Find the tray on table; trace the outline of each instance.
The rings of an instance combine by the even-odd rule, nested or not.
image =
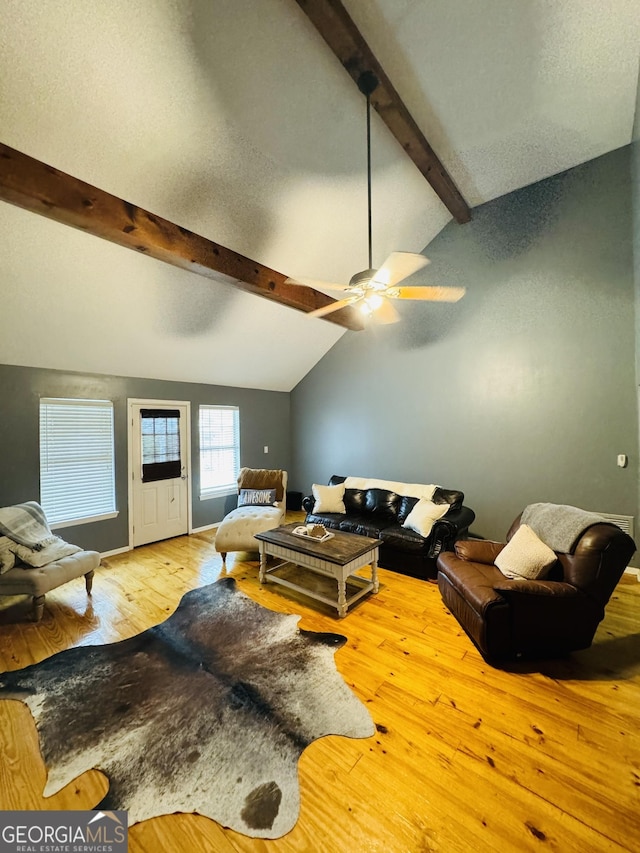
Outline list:
[[[299,533],[297,528],[291,531],[292,534],[300,538],[309,540],[317,542],[324,542],[331,539],[335,534],[327,530],[323,536],[315,536],[307,532],[302,532],[302,527]]]

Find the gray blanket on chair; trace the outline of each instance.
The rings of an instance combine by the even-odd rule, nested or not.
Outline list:
[[[42,507],[34,501],[0,508],[0,532],[15,542],[34,550],[41,550],[43,546],[52,542],[56,538],[50,529]]]
[[[556,552],[569,553],[577,538],[591,525],[608,521],[600,515],[571,506],[546,503],[535,503],[527,506],[522,513],[521,523],[529,526],[543,542]]]

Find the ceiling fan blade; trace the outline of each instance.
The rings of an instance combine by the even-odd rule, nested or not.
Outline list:
[[[400,315],[393,305],[386,299],[384,299],[381,305],[373,311],[373,318],[377,324],[391,324],[400,321]]]
[[[287,284],[302,286],[307,286],[316,289],[327,289],[343,291],[348,289],[349,285],[327,282],[308,278],[287,278],[284,283]]]
[[[373,280],[374,282],[383,284],[389,286],[393,286],[414,273],[422,269],[430,263],[429,259],[420,254],[401,252],[393,252],[388,257],[376,273]]]
[[[416,286],[395,287],[393,292],[386,295],[394,298],[446,302],[456,302],[464,296],[466,291],[464,287],[428,286],[420,287]]]
[[[351,296],[334,302],[310,312],[306,315],[309,317],[321,317],[332,312],[340,309],[357,301],[361,297]]]

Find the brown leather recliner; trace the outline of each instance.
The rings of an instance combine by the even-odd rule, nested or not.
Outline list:
[[[557,553],[558,558],[545,580],[509,580],[493,563],[505,544],[484,540],[468,540],[455,542],[455,552],[443,552],[438,559],[438,585],[444,602],[485,657],[496,660],[520,657],[553,657],[589,647],[604,613],[604,608],[636,549],[633,539],[613,523],[597,523],[587,528],[577,539],[569,553]],[[519,515],[509,530],[507,542],[521,523]]]

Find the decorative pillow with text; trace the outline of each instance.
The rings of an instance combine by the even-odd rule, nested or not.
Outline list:
[[[241,489],[239,493],[238,502],[238,507],[245,506],[271,506],[275,505],[276,489]]]

